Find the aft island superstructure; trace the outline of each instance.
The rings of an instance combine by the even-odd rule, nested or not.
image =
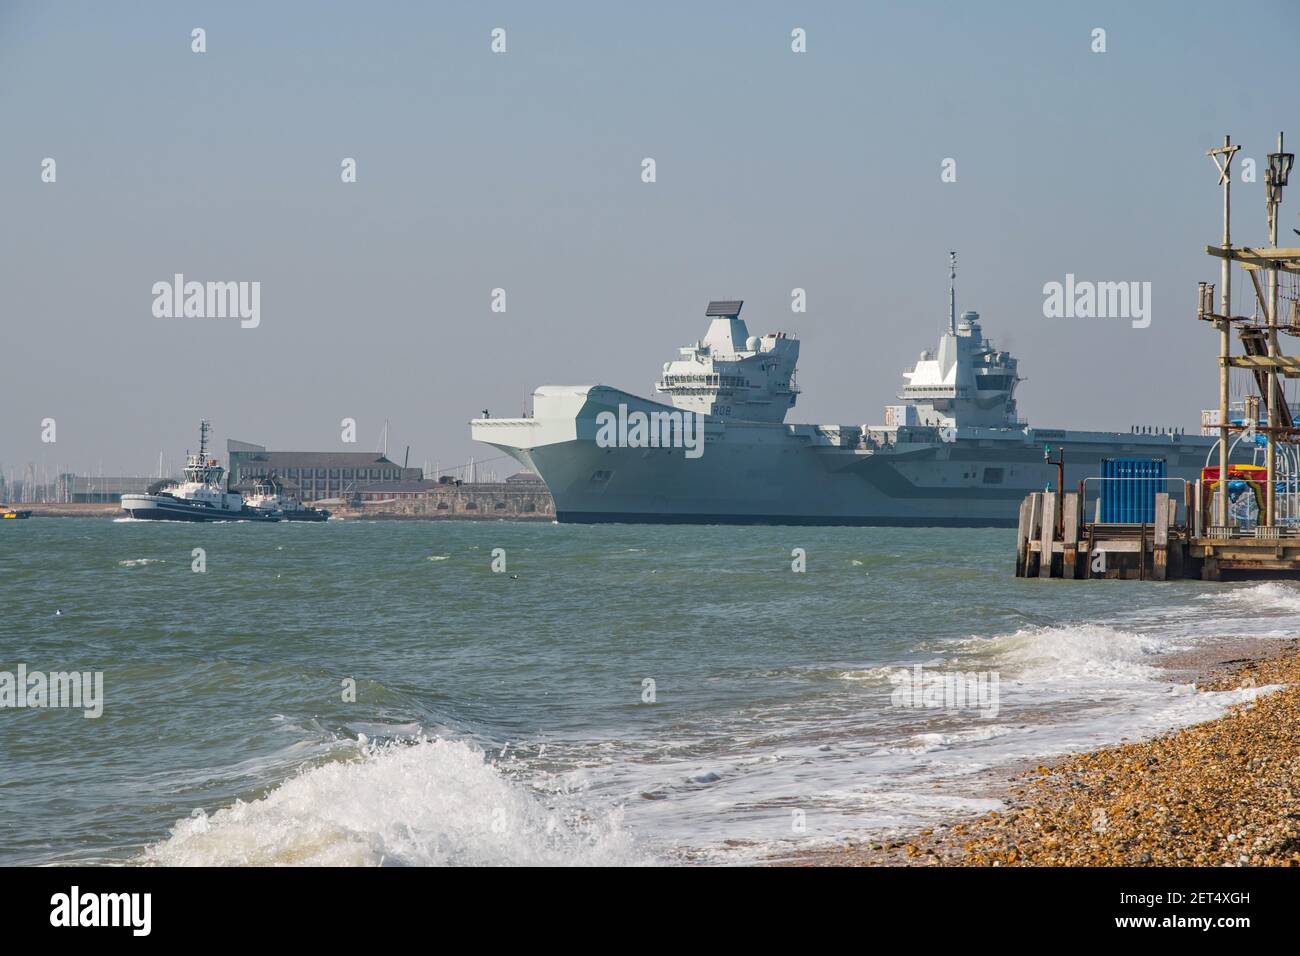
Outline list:
[[[1018,415],[1015,393],[1020,377],[1016,358],[985,337],[978,312],[955,313],[955,286],[950,284],[948,324],[934,349],[924,351],[904,377],[898,404],[886,406],[883,424],[787,424],[784,419],[801,394],[794,380],[800,342],[783,332],[750,335],[738,299],[710,302],[708,333],[665,365],[656,389],[666,403],[604,385],[542,386],[533,393],[533,417],[510,419],[482,418],[471,421],[472,437],[505,451],[547,482],[560,522],[750,523],[856,525],[1014,526],[1023,497],[1060,481],[1057,465],[1046,460],[1045,447],[1064,450],[1066,488],[1100,472],[1101,458],[1161,458],[1172,485],[1199,477],[1215,439],[1168,429],[1153,434],[1033,428]]]

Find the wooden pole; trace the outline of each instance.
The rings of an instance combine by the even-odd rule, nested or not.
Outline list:
[[[1152,580],[1163,581],[1167,579],[1169,518],[1170,510],[1169,506],[1171,502],[1168,494],[1163,492],[1156,495],[1155,520],[1153,539],[1153,549]]]
[[[1138,581],[1145,580],[1147,528],[1145,521],[1140,525],[1140,536],[1138,556]]]
[[[1016,577],[1026,577],[1028,553],[1028,543],[1031,532],[1029,525],[1031,503],[1032,499],[1027,496],[1021,503],[1019,514],[1017,537]]]
[[[1079,502],[1077,493],[1072,492],[1064,495],[1063,518],[1063,549],[1062,576],[1067,579],[1075,579],[1077,570],[1079,526],[1078,528]]]
[[[1025,577],[1037,576],[1037,566],[1035,562],[1035,554],[1030,548],[1028,542],[1036,539],[1039,535],[1040,523],[1044,493],[1040,492],[1033,492],[1029,497],[1029,512],[1027,524],[1027,537],[1025,567]]]
[[[1051,574],[1053,554],[1053,547],[1056,531],[1056,516],[1060,496],[1060,492],[1045,492],[1043,496],[1043,507],[1042,528],[1040,542],[1040,562],[1038,572],[1038,578],[1049,578]]]

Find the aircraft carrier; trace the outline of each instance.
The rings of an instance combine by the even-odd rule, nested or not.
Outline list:
[[[542,478],[553,495],[559,522],[613,522],[944,526],[1015,526],[1023,497],[1062,481],[1056,464],[1046,459],[1064,452],[1064,489],[1101,474],[1103,458],[1162,458],[1171,494],[1182,499],[1182,482],[1197,480],[1217,439],[1176,430],[1088,431],[1033,427],[1019,417],[1014,391],[1021,380],[1016,359],[985,337],[977,311],[955,312],[955,256],[946,330],[904,375],[898,404],[886,406],[883,424],[786,424],[785,418],[800,394],[794,378],[800,342],[783,332],[750,336],[738,300],[710,302],[708,333],[666,365],[655,388],[667,401],[649,399],[605,385],[541,386],[534,392],[531,418],[478,418],[470,422],[472,438],[505,451]],[[1254,449],[1242,444],[1233,461],[1249,461]]]

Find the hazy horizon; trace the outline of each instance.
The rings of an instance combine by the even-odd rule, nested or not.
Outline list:
[[[450,467],[499,455],[469,439],[468,421],[482,410],[517,416],[525,393],[542,384],[611,384],[648,396],[662,364],[705,333],[707,300],[740,297],[752,332],[786,330],[801,336],[800,399],[788,421],[880,423],[908,368],[947,322],[947,250],[958,250],[957,310],[979,310],[987,336],[1021,360],[1020,413],[1036,426],[1127,430],[1133,423],[1199,429],[1199,409],[1216,404],[1215,335],[1195,318],[1197,280],[1218,281],[1218,265],[1202,249],[1220,238],[1221,197],[1207,150],[1228,134],[1243,145],[1234,176],[1234,240],[1265,244],[1263,164],[1291,113],[1251,90],[1286,88],[1300,8],[1278,1],[1245,18],[1208,3],[1049,9],[1029,3],[790,7],[773,3],[636,7],[469,3],[294,6],[13,2],[0,8],[0,100],[6,125],[0,172],[8,228],[0,248],[6,301],[0,469],[149,474],[196,446],[199,418],[211,419],[219,452],[230,437],[281,450],[375,450],[390,420],[389,457]],[[1044,318],[1043,285],[1070,274],[1086,280],[1151,282],[1153,321]],[[237,319],[155,318],[153,286],[179,272],[193,281],[260,282],[260,325],[242,329]],[[1282,205],[1281,235],[1297,226],[1294,185]],[[357,444],[340,442],[341,419],[357,420]],[[1251,310],[1249,283],[1236,281],[1237,310]],[[807,313],[790,312],[793,288],[807,290]],[[806,30],[807,53],[791,52],[792,29]],[[41,442],[43,419],[57,421],[57,443]],[[357,160],[357,182],[341,182],[343,159]],[[206,29],[206,53],[191,52],[193,28]],[[494,288],[506,289],[507,312],[490,311]],[[1256,182],[1241,182],[1241,159],[1257,162]],[[656,182],[642,183],[642,158],[655,158]],[[490,50],[496,27],[506,29],[507,53]],[[1094,27],[1106,30],[1106,53],[1092,53]],[[56,182],[41,181],[44,158],[56,160]],[[956,182],[940,181],[946,158],[956,159]]]

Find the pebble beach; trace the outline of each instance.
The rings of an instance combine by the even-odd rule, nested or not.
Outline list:
[[[795,865],[875,866],[1300,866],[1300,641],[1290,639],[1264,657],[1218,659],[1207,654],[1196,687],[1203,691],[1256,688],[1259,694],[1222,717],[1152,739],[1071,756],[1049,764],[1026,768],[1008,782],[1002,810],[903,836],[810,854],[789,862]],[[1239,651],[1229,644],[1222,653]]]

